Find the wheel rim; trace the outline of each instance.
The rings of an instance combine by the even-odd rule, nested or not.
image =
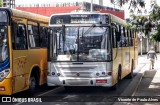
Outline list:
[[[30,89],[33,90],[35,89],[36,82],[34,77],[31,77],[30,82]]]

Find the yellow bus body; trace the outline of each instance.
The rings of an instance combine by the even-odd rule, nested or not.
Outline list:
[[[118,75],[118,68],[120,64],[121,66],[121,79],[122,79],[131,73],[132,59],[134,63],[133,62],[134,69],[138,63],[138,37],[136,32],[134,33],[133,46],[125,47],[123,47],[113,48],[113,66],[112,79],[113,77],[112,81],[113,87],[118,81],[117,82],[118,78],[117,80]],[[126,22],[123,20],[115,16],[110,14],[111,18],[111,22],[114,22],[119,24],[123,26],[126,26]]]
[[[34,75],[36,75],[37,79],[38,85],[42,85],[42,84],[46,83],[47,71],[47,47],[40,48],[42,47],[34,48],[30,48],[29,45],[29,36],[27,31],[26,30],[27,39],[26,39],[28,44],[26,49],[21,50],[17,50],[13,49],[13,41],[12,43],[13,37],[14,35],[12,34],[13,26],[12,27],[10,23],[8,26],[8,38],[9,48],[10,70],[9,74],[5,77],[3,81],[0,81],[0,95],[10,95],[19,92],[29,89],[29,85],[31,74],[32,73],[34,72],[33,76]],[[7,11],[10,16],[9,17],[10,22],[14,22],[17,24],[23,24],[26,28],[27,30],[27,26],[28,24],[32,25],[36,25],[34,23],[38,24],[37,28],[38,27],[42,26],[40,27],[48,28],[48,24],[49,18],[44,16],[39,15],[27,12],[14,9],[4,8],[0,8],[0,10]]]

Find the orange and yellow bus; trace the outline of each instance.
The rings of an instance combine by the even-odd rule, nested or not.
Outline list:
[[[47,71],[47,54],[48,32],[48,24],[49,18],[44,16],[39,15],[27,12],[14,9],[6,8],[0,8],[0,94],[3,95],[9,95],[22,91],[29,89],[29,91],[33,92],[35,90],[36,86],[46,83]]]
[[[112,87],[116,89],[120,80],[127,76],[131,78],[133,75],[133,70],[137,63],[138,51],[137,47],[138,45],[137,40],[137,36],[135,31],[126,28],[127,23],[123,20],[111,14],[92,12],[82,12],[80,13],[71,13],[55,14],[50,17],[49,26],[53,31],[53,35],[50,35],[49,47],[48,71],[47,82],[48,86],[65,86],[67,90],[69,86],[97,86]]]

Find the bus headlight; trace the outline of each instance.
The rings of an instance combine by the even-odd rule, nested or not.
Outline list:
[[[0,72],[0,83],[3,79],[4,81],[5,76],[6,78],[7,76],[8,75],[10,70],[2,70],[4,71]]]
[[[105,75],[105,72],[102,72],[102,75]]]
[[[101,74],[97,73],[96,72],[96,76],[99,76]]]
[[[0,72],[0,80],[4,78],[4,72]]]

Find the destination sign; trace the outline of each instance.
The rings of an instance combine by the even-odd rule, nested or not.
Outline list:
[[[93,14],[71,14],[69,15],[56,15],[51,17],[50,24],[76,24],[89,23],[93,24],[97,23],[98,25],[98,23],[105,24],[109,24],[109,16],[107,15]]]

